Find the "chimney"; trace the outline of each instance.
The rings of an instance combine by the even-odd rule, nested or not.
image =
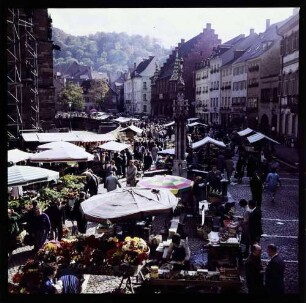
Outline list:
[[[211,29],[211,23],[207,23],[206,25],[206,29]]]
[[[178,43],[178,47],[180,47],[185,41],[185,39],[180,39],[182,40]]]
[[[134,69],[136,69],[136,62],[134,62]]]
[[[253,35],[254,33],[254,29],[250,29],[250,35]]]
[[[266,19],[266,31],[270,26],[270,19]]]

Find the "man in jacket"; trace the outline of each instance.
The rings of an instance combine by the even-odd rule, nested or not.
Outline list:
[[[116,176],[115,177],[112,171],[108,173],[110,174],[106,177],[105,183],[105,187],[109,193],[109,191],[111,191],[115,190],[117,188],[117,184],[121,189],[121,185],[118,180]]]
[[[277,247],[273,244],[269,244],[267,248],[267,251],[270,258],[270,260],[267,265],[265,273],[265,285],[266,293],[270,295],[271,294],[275,294],[280,295],[284,293],[284,278],[285,264],[283,260],[280,256],[277,251]]]

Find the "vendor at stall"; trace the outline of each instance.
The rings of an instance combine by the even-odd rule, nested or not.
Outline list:
[[[172,241],[169,246],[166,259],[172,262],[174,266],[173,270],[174,269],[188,269],[190,265],[190,249],[186,240],[182,240],[180,234],[176,233],[172,236]]]

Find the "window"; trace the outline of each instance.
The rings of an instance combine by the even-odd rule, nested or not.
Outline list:
[[[143,112],[147,112],[147,105],[144,105],[143,108]]]
[[[143,94],[143,101],[147,101],[146,94]]]
[[[145,82],[143,82],[143,89],[147,89],[147,83]]]

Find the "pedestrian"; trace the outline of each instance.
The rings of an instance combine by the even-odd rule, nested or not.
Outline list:
[[[158,148],[156,144],[154,144],[151,150],[152,158],[154,163],[156,162],[158,155]]]
[[[278,173],[276,172],[276,168],[272,168],[270,172],[267,176],[265,183],[265,185],[267,188],[268,192],[270,195],[272,199],[271,198],[271,202],[274,202],[275,195],[277,190],[277,187],[278,185],[281,186],[281,182]]]
[[[86,197],[86,193],[82,191],[81,193],[80,191],[79,197],[75,202],[73,208],[73,217],[75,221],[76,219],[77,224],[77,228],[79,233],[85,234],[87,229],[87,221],[85,218],[84,214],[81,209],[80,207],[82,202],[85,201]]]
[[[244,175],[244,170],[246,165],[246,161],[244,155],[240,155],[239,153],[239,156],[238,160],[236,164],[236,173],[235,177],[237,177],[237,181],[240,185],[242,183],[242,179]]]
[[[90,171],[88,170],[89,171],[85,171],[84,173],[86,177],[86,183],[84,189],[85,193],[87,190],[91,196],[95,195],[98,193],[98,189],[99,181],[97,176]]]
[[[117,189],[117,186],[121,188],[121,184],[119,183],[118,178],[114,175],[113,171],[110,171],[108,176],[106,178],[105,183],[104,185],[107,190],[107,192],[113,191],[113,190]]]
[[[231,157],[227,157],[225,161],[225,168],[227,175],[228,182],[231,182],[231,177],[235,169],[234,167],[234,163]]]
[[[147,151],[144,157],[144,163],[143,170],[145,171],[150,169],[152,164],[153,164],[153,161],[152,156],[150,151]]]
[[[259,172],[256,170],[253,175],[250,181],[250,187],[252,195],[252,200],[255,200],[257,204],[258,209],[260,210],[261,208],[262,202],[263,184],[260,178]]]
[[[249,295],[250,294],[259,295],[264,293],[264,288],[263,275],[264,273],[261,258],[261,254],[262,250],[260,245],[258,244],[253,244],[251,247],[251,251],[245,263],[245,269],[246,281]]]
[[[208,172],[206,179],[206,182],[208,182],[211,190],[214,190],[221,191],[221,177],[222,179],[221,173],[218,169],[217,171],[217,167],[218,166],[214,165],[212,166],[212,170]]]
[[[57,286],[59,285],[56,285],[55,280],[56,274],[57,276],[58,266],[55,264],[51,263],[45,265],[42,272],[43,273],[43,277],[41,287],[41,293],[44,294],[56,294],[61,293],[62,289],[60,290]]]
[[[134,164],[134,161],[132,160],[129,161],[129,166],[127,168],[127,177],[126,182],[127,186],[131,186],[132,187],[136,186],[136,182],[137,168]]]
[[[266,294],[271,295],[279,295],[284,294],[284,278],[285,264],[278,252],[277,249],[276,245],[272,244],[268,244],[267,251],[270,258],[270,260],[267,265],[265,272],[265,290]]]
[[[48,236],[51,229],[51,224],[49,218],[47,214],[43,212],[41,208],[37,207],[35,210],[35,215],[33,219],[33,228],[34,248],[34,252],[36,252],[42,247],[46,240]]]
[[[256,206],[256,201],[254,200],[249,200],[248,205],[250,210],[249,221],[249,230],[250,244],[259,243],[260,243],[260,238],[263,233],[262,227],[261,216],[261,212]]]
[[[48,216],[51,224],[50,239],[52,240],[56,240],[60,241],[63,235],[62,218],[62,212],[60,208],[60,202],[61,201],[57,200],[55,201],[51,201],[45,212]]]
[[[245,248],[242,254],[243,257],[247,257],[249,253],[250,240],[249,225],[250,210],[248,204],[247,200],[243,199],[242,198],[239,202],[239,206],[243,208],[243,218],[241,224],[240,222],[241,234],[241,244],[243,244]]]

